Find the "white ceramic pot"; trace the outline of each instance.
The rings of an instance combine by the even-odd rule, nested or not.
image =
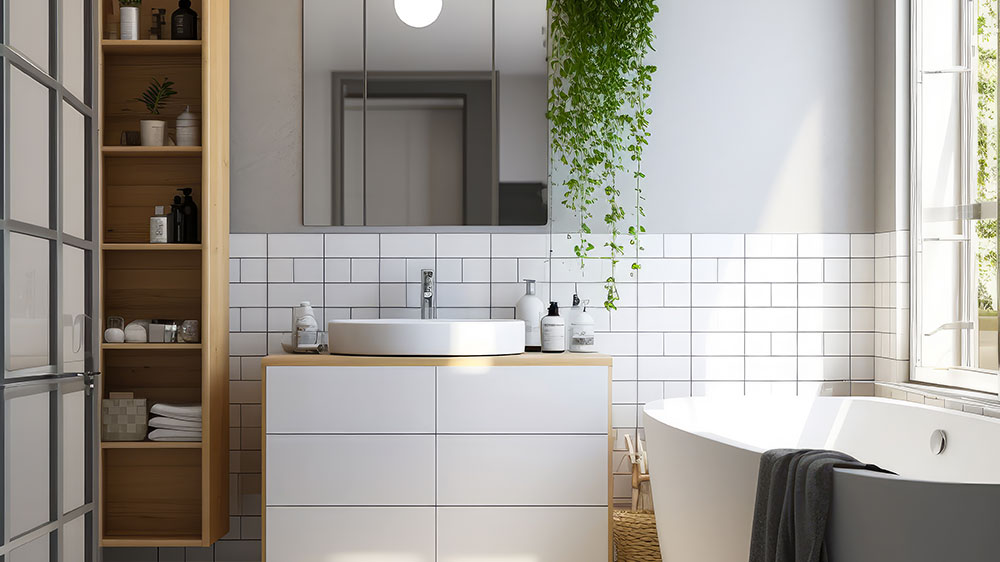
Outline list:
[[[139,40],[139,8],[134,6],[122,6],[120,9],[120,32],[122,40]]]
[[[140,134],[142,146],[164,146],[166,124],[164,120],[140,120]]]

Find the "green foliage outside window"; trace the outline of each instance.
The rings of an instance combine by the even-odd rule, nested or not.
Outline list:
[[[998,0],[977,0],[978,6],[977,37],[977,170],[977,199],[981,201],[997,201],[998,157],[997,101],[998,53]],[[997,272],[998,263],[997,244],[997,219],[976,221],[978,281],[979,310],[996,310]]]

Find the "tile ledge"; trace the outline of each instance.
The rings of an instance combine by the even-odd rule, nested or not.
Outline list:
[[[945,408],[951,403],[954,409],[962,409],[962,406],[973,406],[995,410],[1000,409],[1000,397],[994,394],[915,383],[901,383],[875,382],[876,387],[882,387],[888,389],[894,389],[908,393],[920,394],[925,397],[945,401]]]

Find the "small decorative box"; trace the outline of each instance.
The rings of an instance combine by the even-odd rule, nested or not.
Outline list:
[[[148,413],[146,399],[103,399],[102,404],[102,441],[142,441],[146,438],[147,432]]]

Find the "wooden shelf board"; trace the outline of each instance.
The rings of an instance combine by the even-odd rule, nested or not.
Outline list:
[[[130,55],[134,56],[157,55],[200,55],[202,48],[202,40],[102,40],[101,44],[104,55]]]
[[[202,349],[202,343],[102,343],[101,346],[103,350],[153,350],[162,351],[167,350],[171,351],[188,350],[195,350]]]
[[[129,157],[136,158],[161,157],[196,157],[202,154],[202,146],[113,146],[102,146],[101,150],[103,155],[107,157],[125,158]]]
[[[201,538],[192,536],[178,536],[174,537],[158,536],[153,537],[111,536],[106,536],[100,540],[102,547],[198,547],[205,546]]]
[[[203,248],[201,244],[190,244],[134,243],[103,243],[101,249],[108,251],[199,251]]]
[[[135,442],[101,442],[101,449],[200,449],[202,446],[202,442],[166,442],[144,441],[139,441]]]

